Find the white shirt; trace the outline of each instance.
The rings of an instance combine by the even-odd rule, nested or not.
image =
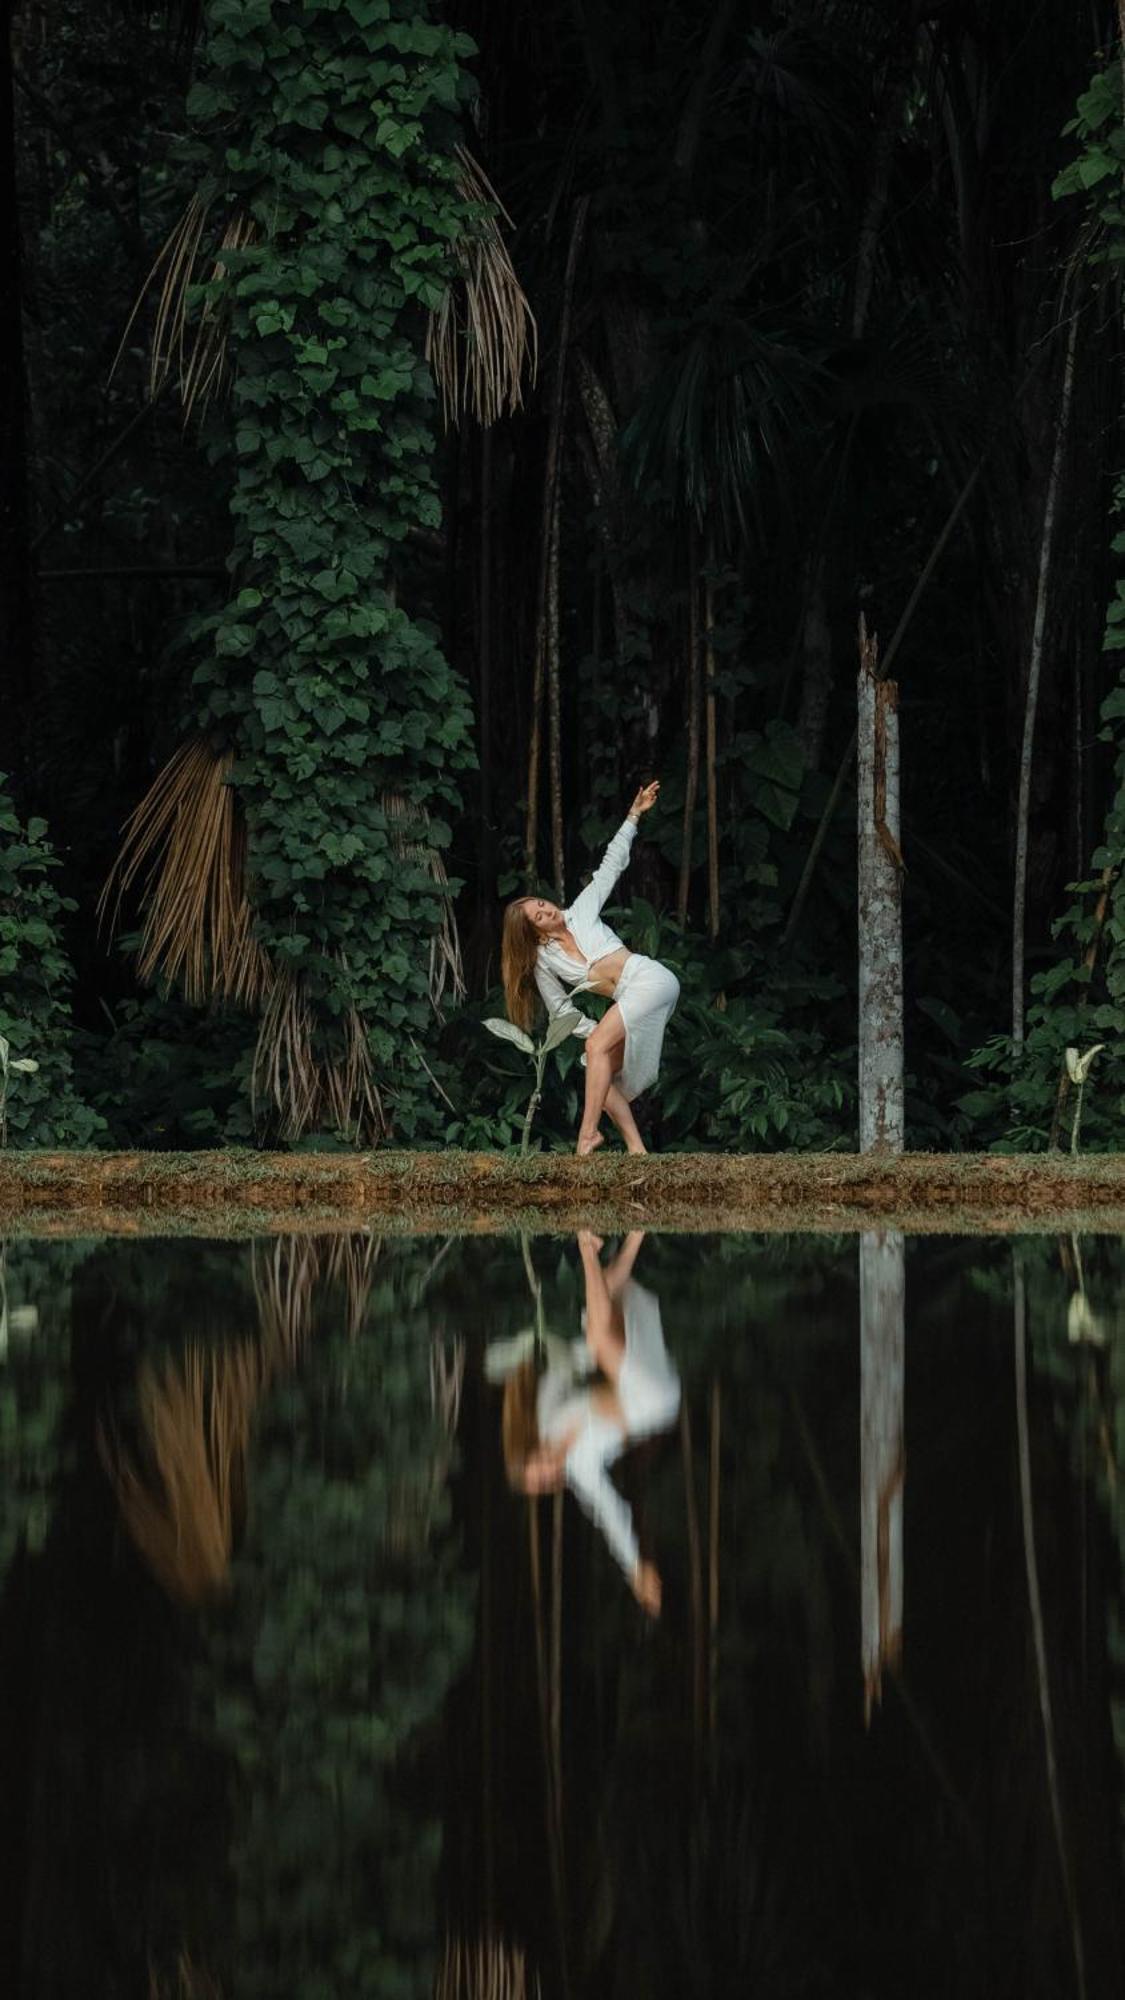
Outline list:
[[[534,977],[548,1014],[552,1018],[572,1003],[565,987],[588,979],[591,964],[615,950],[623,949],[623,941],[601,918],[600,911],[628,863],[638,824],[628,817],[607,844],[605,853],[589,884],[563,913],[565,925],[584,956],[580,962],[555,938],[546,939],[538,948]],[[597,1023],[586,1016],[573,1032],[583,1038],[592,1033]]]

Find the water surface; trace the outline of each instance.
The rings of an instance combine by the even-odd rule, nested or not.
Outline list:
[[[870,1237],[646,1237],[633,1267],[682,1390],[673,1416],[612,1466],[616,1517],[562,1491],[529,1498],[511,1487],[501,1446],[504,1368],[581,1360],[590,1260],[568,1239],[292,1237],[255,1242],[7,1241],[0,1320],[0,1756],[0,1992],[33,2000],[190,1994],[328,2000],[366,1995],[610,1996],[1118,1996],[1122,1990],[1125,1470],[1125,1252],[1119,1240]],[[624,1531],[660,1580],[660,1616],[641,1609],[620,1554]]]

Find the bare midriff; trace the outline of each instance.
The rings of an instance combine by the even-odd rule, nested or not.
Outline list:
[[[625,963],[631,954],[626,947],[620,947],[589,964],[587,978],[590,990],[608,998],[612,998]],[[579,959],[579,953],[569,954]]]

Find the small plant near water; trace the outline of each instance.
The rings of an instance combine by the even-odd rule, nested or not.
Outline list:
[[[487,1018],[483,1025],[500,1039],[511,1042],[526,1053],[535,1064],[535,1079],[524,1120],[520,1148],[520,1157],[527,1155],[535,1113],[541,1101],[547,1058],[573,1031],[583,1018],[578,1009],[566,1008],[552,1019],[542,1040],[537,1044],[528,1033],[513,1022],[498,1018]]]
[[[11,1057],[10,1042],[0,1034],[0,1147],[5,1147],[7,1140],[7,1098],[11,1074],[15,1072],[29,1074],[37,1073],[39,1069],[38,1060],[28,1057]]]
[[[1088,1075],[1094,1059],[1105,1047],[1104,1042],[1093,1046],[1080,1056],[1077,1047],[1068,1046],[1065,1052],[1065,1059],[1068,1078],[1075,1088],[1076,1098],[1071,1134],[1071,1154],[1077,1154],[1083,1095]]]

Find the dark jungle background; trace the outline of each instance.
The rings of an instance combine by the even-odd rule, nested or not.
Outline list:
[[[493,1040],[501,901],[526,883],[571,896],[642,777],[664,783],[623,890],[627,941],[672,963],[685,988],[648,1131],[664,1147],[855,1146],[854,690],[861,611],[900,690],[909,1144],[1037,1148],[1070,1134],[1064,1050],[1104,1044],[1087,1084],[1083,1143],[1115,1144],[1125,1067],[1120,532],[1125,143],[1119,10],[1052,0],[667,4],[217,0],[195,7],[8,0],[0,399],[5,467],[0,672],[0,1034],[39,1069],[7,1075],[9,1144],[509,1144],[530,1088],[526,1059]],[[129,817],[165,772],[132,848],[116,934],[97,910]],[[577,1047],[553,1068],[539,1131],[560,1141],[573,1123]]]

